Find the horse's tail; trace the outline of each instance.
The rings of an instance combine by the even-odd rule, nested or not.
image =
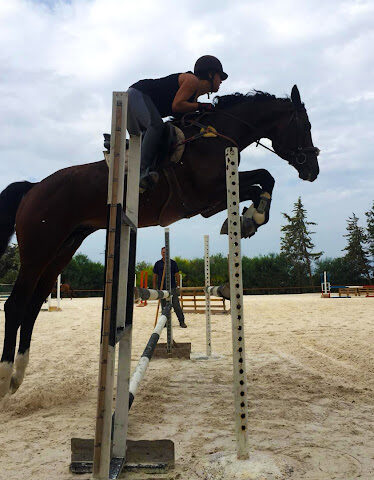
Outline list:
[[[4,253],[15,230],[15,220],[18,207],[23,197],[35,184],[27,181],[17,182],[11,184],[0,193],[0,259]]]

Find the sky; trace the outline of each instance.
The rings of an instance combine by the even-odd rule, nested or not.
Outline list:
[[[346,220],[354,212],[365,225],[365,214],[373,205],[374,169],[374,1],[353,1],[237,0],[208,2],[176,0],[72,0],[68,1],[0,0],[0,191],[13,182],[23,180],[38,181],[58,170],[73,165],[102,160],[102,133],[110,131],[112,91],[124,91],[134,82],[143,78],[157,78],[171,73],[192,70],[195,61],[200,55],[211,54],[220,58],[229,77],[222,85],[220,94],[261,90],[280,96],[289,95],[293,85],[297,84],[311,120],[314,145],[320,149],[320,176],[312,183],[300,180],[295,169],[269,151],[251,146],[242,153],[240,171],[266,167],[276,180],[269,223],[258,230],[254,238],[242,241],[242,254],[249,256],[280,252],[280,227],[285,223],[282,212],[290,213],[299,195],[308,213],[308,219],[317,223],[313,239],[317,250],[330,257],[340,256],[345,245]],[[227,238],[218,234],[226,214],[220,213],[206,220],[200,216],[171,225],[171,255],[192,258],[203,256],[203,234],[210,234],[210,253],[227,253]],[[152,262],[158,259],[163,240],[163,229],[158,226],[139,230],[137,260]],[[96,261],[104,261],[105,231],[90,236],[78,250]]]

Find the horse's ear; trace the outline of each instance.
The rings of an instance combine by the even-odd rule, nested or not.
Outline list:
[[[297,86],[295,85],[294,85],[291,92],[291,99],[295,107],[298,108],[302,107],[302,105],[299,91]]]

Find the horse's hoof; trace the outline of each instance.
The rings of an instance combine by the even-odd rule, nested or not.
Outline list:
[[[29,349],[24,353],[18,353],[15,360],[14,367],[14,372],[11,378],[10,387],[10,393],[15,393],[18,389],[22,383],[24,379],[26,369],[29,362]]]
[[[220,232],[221,235],[228,234],[228,219],[226,219],[222,225]]]
[[[250,238],[257,232],[258,226],[255,221],[251,218],[241,217],[241,238]]]
[[[0,365],[0,399],[2,398],[8,393],[10,389],[10,385],[13,368],[13,364],[9,362],[1,362]]]
[[[21,384],[23,379],[21,380],[15,376],[13,375],[11,378],[9,390],[10,393],[13,394],[18,390]]]
[[[242,215],[241,220],[241,238],[250,238],[256,233],[258,226],[254,221],[252,218],[248,218]],[[227,236],[228,232],[228,220],[226,219],[221,228],[220,233],[221,235],[226,234]]]

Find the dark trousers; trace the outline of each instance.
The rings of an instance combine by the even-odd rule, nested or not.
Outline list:
[[[173,309],[178,319],[179,323],[184,323],[185,318],[182,309],[180,305],[179,298],[178,290],[176,289],[172,289],[172,303]],[[165,299],[161,299],[161,308],[164,308],[166,301]]]
[[[143,173],[153,166],[159,150],[164,129],[164,124],[158,110],[149,96],[134,88],[130,87],[128,90],[128,130],[130,134],[138,134],[142,131],[143,135],[141,154],[141,172]]]

